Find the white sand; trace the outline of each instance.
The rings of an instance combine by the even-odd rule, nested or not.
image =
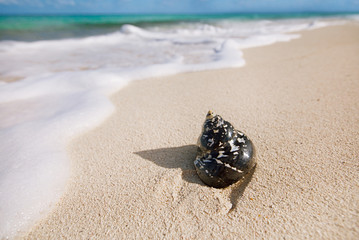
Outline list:
[[[250,49],[243,53],[248,64],[243,68],[191,73],[134,82],[113,96],[112,100],[118,111],[98,128],[74,140],[69,147],[73,164],[73,176],[69,184],[67,192],[51,214],[37,225],[25,238],[32,239],[239,239],[359,239],[359,25],[346,25],[320,29],[304,33],[301,39],[266,47]],[[225,189],[216,189],[205,186],[196,175],[193,165],[196,149],[195,144],[206,114],[210,108],[248,135],[256,146],[258,166],[251,180]]]

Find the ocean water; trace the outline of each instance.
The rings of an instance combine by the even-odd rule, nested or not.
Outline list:
[[[91,129],[98,125],[115,110],[108,97],[134,80],[192,71],[245,66],[245,57],[240,50],[254,47],[292,40],[301,37],[298,32],[359,20],[358,15],[338,15],[299,14],[295,15],[222,14],[220,15],[134,15],[112,16],[0,16],[0,138],[0,238],[10,238],[28,229],[38,220],[46,215],[63,194],[70,172],[70,163],[65,149],[70,140],[83,132]]]

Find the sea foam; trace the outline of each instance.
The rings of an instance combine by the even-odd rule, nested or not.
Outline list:
[[[246,64],[240,49],[266,45],[281,41],[288,41],[301,36],[290,32],[306,30],[333,24],[317,20],[297,19],[298,20],[256,21],[236,21],[224,20],[208,23],[193,22],[174,25],[170,27],[160,26],[145,29],[130,25],[123,25],[118,32],[106,35],[74,39],[28,42],[4,41],[0,42],[0,73],[3,78],[22,78],[22,80],[11,83],[0,82],[0,180],[0,238],[11,238],[29,229],[37,220],[46,215],[63,194],[70,171],[70,162],[65,149],[70,140],[81,133],[98,125],[114,111],[114,107],[109,100],[109,96],[123,87],[129,82],[138,79],[167,75],[183,72],[230,67],[240,67]]]

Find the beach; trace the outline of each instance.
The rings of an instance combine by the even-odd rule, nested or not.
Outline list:
[[[115,110],[101,125],[74,138],[66,147],[71,161],[71,173],[65,192],[53,209],[27,233],[18,237],[26,239],[295,239],[357,239],[359,235],[359,83],[359,24],[352,23],[302,32],[300,38],[272,45],[242,50],[247,64],[241,68],[230,68],[186,73],[134,81],[110,97]],[[197,149],[196,144],[207,110],[213,111],[247,134],[255,146],[257,166],[253,175],[225,189],[217,189],[206,186],[198,177],[193,165]]]

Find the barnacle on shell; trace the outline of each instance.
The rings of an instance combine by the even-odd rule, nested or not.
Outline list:
[[[210,111],[209,111],[206,116],[201,135],[198,140],[198,151],[194,163],[197,173],[202,181],[208,185],[217,188],[224,188],[236,182],[241,179],[256,165],[254,157],[254,147],[250,139],[243,133],[237,130],[235,130],[231,123],[226,121],[220,116]]]

